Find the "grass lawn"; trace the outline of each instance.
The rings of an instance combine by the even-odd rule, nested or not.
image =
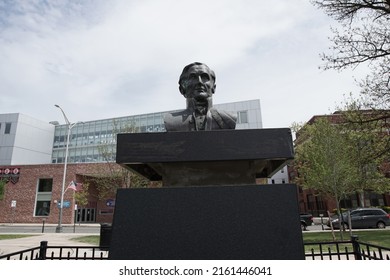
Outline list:
[[[90,236],[84,236],[72,238],[71,240],[87,243],[93,245],[99,245],[100,237],[99,235],[92,235]]]
[[[390,248],[390,230],[368,230],[364,231],[352,231],[352,234],[358,236],[360,241],[389,248]],[[326,231],[316,232],[305,231],[303,234],[303,239],[304,243],[309,242],[320,242],[333,241],[333,239],[331,231]],[[86,243],[93,245],[99,245],[100,236],[98,235],[87,236],[77,237],[71,239],[73,240]],[[7,239],[21,238],[26,237],[33,236],[35,235],[19,234],[0,234],[0,240]],[[343,233],[343,238],[346,242],[350,239],[348,230]],[[341,236],[339,231],[335,231],[336,240],[341,242]]]
[[[390,248],[390,230],[369,230],[363,231],[352,231],[352,235],[358,235],[359,241]],[[303,238],[304,242],[318,242],[333,241],[333,239],[331,231],[326,231],[322,232],[303,232]],[[343,240],[346,241],[350,240],[350,235],[348,230],[343,233]],[[335,231],[336,241],[341,241],[342,239],[339,231]]]
[[[360,241],[389,248],[390,248],[390,230],[369,230],[365,231],[352,231],[352,234],[358,236]],[[306,231],[308,232],[303,232],[303,238],[304,242],[318,242],[333,241],[332,235],[330,231],[318,232],[312,232]],[[77,237],[72,240],[88,243],[94,245],[98,245],[101,236],[95,235],[93,236],[89,236]],[[343,235],[344,240],[347,241],[350,239],[349,235],[349,231],[345,231]],[[338,241],[342,240],[339,232],[335,232],[336,240]]]
[[[0,240],[13,239],[23,238],[28,237],[35,236],[35,235],[19,234],[0,234]]]
[[[357,235],[359,241],[388,248],[390,248],[390,230],[368,230],[366,231],[352,231],[352,235]],[[325,232],[303,232],[303,237],[304,243],[311,242],[324,242],[333,241],[333,237],[331,231],[327,231]],[[342,239],[340,231],[335,231],[335,241],[350,241],[350,232],[346,231],[342,233],[343,238]],[[306,245],[305,248],[306,253],[313,251],[311,250],[317,251],[321,250],[319,245]],[[321,248],[326,251],[329,249],[333,252],[337,252],[337,248],[335,245],[327,244]],[[342,245],[339,247],[343,252],[345,247],[349,252],[354,251],[350,243]]]
[[[72,238],[71,240],[79,241],[80,242],[84,242],[93,245],[99,245],[100,237],[99,235],[92,235],[90,236],[85,236]],[[23,238],[27,237],[36,236],[36,234],[0,234],[0,240],[15,239]]]

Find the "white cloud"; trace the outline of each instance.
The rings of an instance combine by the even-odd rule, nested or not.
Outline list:
[[[326,102],[315,103],[327,93],[329,100],[334,100],[351,87],[352,78],[348,75],[321,74],[317,67],[321,62],[317,54],[326,49],[327,35],[330,21],[305,0],[263,1],[256,0],[206,1],[169,0],[163,1],[152,0],[136,1],[119,0],[107,1],[62,1],[18,1],[15,5],[7,4],[0,5],[0,73],[0,112],[20,112],[45,120],[62,119],[52,104],[60,104],[73,120],[87,120],[175,109],[185,107],[185,101],[178,91],[177,80],[183,67],[194,60],[204,62],[216,71],[218,84],[214,104],[249,99],[260,99],[262,103],[264,126],[288,126],[294,121],[302,121],[311,117],[306,114],[327,113]],[[303,105],[312,108],[304,115],[299,107]],[[311,99],[312,105],[306,105]]]

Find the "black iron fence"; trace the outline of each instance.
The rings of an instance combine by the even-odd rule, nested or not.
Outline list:
[[[40,246],[0,256],[0,260],[4,259],[9,260],[101,260],[108,259],[108,247],[104,246],[49,246],[47,241],[41,241]]]
[[[347,241],[323,242],[312,242],[304,244],[306,260],[390,260],[390,248],[380,246],[358,241],[357,236],[352,236],[351,240]],[[0,256],[0,260],[107,260],[108,258],[109,246],[49,246],[47,241],[42,241],[40,246]]]
[[[304,244],[305,250],[305,255],[306,259],[317,260],[390,260],[390,248],[385,247],[367,243],[359,241],[357,236],[352,236],[350,241],[345,241],[323,242],[308,242]]]

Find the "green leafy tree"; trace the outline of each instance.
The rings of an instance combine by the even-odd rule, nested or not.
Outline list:
[[[324,117],[318,118],[311,124],[307,124],[302,127],[294,126],[298,130],[296,144],[296,157],[294,161],[294,166],[298,174],[296,183],[307,189],[314,189],[317,193],[334,198],[337,206],[337,212],[341,214],[340,203],[341,199],[352,193],[358,193],[360,198],[360,205],[365,206],[364,191],[373,191],[379,193],[384,193],[390,191],[390,179],[385,176],[382,168],[386,158],[381,152],[386,142],[382,137],[383,131],[377,129],[378,125],[372,122],[358,121],[363,116],[361,112],[355,109]],[[332,123],[328,120],[333,118]]]
[[[388,179],[384,176],[382,168],[384,164],[390,157],[390,148],[389,125],[388,121],[390,116],[390,0],[311,0],[313,4],[339,23],[338,27],[332,29],[333,35],[330,39],[332,43],[329,53],[322,53],[322,58],[325,63],[322,68],[340,70],[362,66],[367,66],[369,72],[365,78],[360,82],[361,94],[359,98],[355,99],[351,98],[347,103],[344,115],[345,119],[349,124],[350,136],[357,150],[354,156],[359,173],[358,189],[361,196],[361,202],[364,202],[363,189],[371,189],[383,193],[388,187]]]
[[[313,124],[305,124],[297,133],[294,166],[298,175],[294,182],[306,189],[313,189],[320,195],[334,199],[336,204],[340,223],[340,235],[343,240],[342,228],[341,225],[342,215],[340,205],[340,200],[353,192],[356,181],[356,170],[352,159],[349,154],[350,144],[347,136],[340,128],[340,126],[332,124],[325,118],[320,118],[315,120]]]
[[[358,136],[360,143],[368,143],[367,139],[361,137],[375,139],[376,143],[368,145],[361,145],[362,148],[367,147],[374,148],[373,153],[368,151],[361,153],[372,157],[369,161],[375,160],[380,163],[383,157],[390,159],[390,136],[388,132],[390,127],[390,18],[390,0],[311,0],[314,6],[320,9],[339,23],[338,28],[332,28],[331,46],[329,51],[322,54],[324,64],[321,68],[341,71],[348,68],[355,68],[361,66],[367,66],[368,72],[366,77],[359,82],[361,89],[360,96],[356,98],[350,97],[343,109],[348,113],[344,116],[351,125],[360,130]],[[360,157],[359,161],[364,168],[368,166],[362,162]],[[368,115],[365,110],[371,110]],[[378,133],[383,139],[378,139]],[[385,129],[386,133],[379,134]],[[373,138],[369,133],[375,134]]]
[[[83,207],[81,206],[85,206],[88,204],[89,188],[89,183],[85,182],[84,182],[81,190],[75,191],[74,196],[75,200],[77,205]]]
[[[341,129],[339,125],[333,125],[325,118],[319,118],[312,124],[305,124],[297,133],[294,166],[298,174],[295,180],[297,184],[301,186],[305,189],[314,189],[317,193],[325,196],[334,198],[339,212],[340,212],[340,201],[347,195],[353,192],[357,181],[357,171],[354,165],[353,159],[350,155],[351,148],[351,144],[346,133]]]
[[[351,152],[351,157],[353,156],[358,172],[358,181],[356,186],[356,190],[360,196],[360,205],[365,206],[364,191],[368,190],[380,193],[384,193],[390,190],[390,179],[386,177],[386,163],[388,162],[390,145],[389,144],[388,124],[381,118],[377,118],[378,112],[371,110],[368,111],[359,109],[357,102],[351,102],[347,108],[341,112],[345,128],[349,135],[350,140],[354,149]]]

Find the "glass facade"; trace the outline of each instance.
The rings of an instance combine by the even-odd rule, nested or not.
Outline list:
[[[110,119],[91,121],[75,125],[72,129],[69,141],[68,163],[85,162],[103,162],[107,160],[108,152],[112,153],[110,154],[109,159],[114,161],[115,157],[116,133],[139,132],[161,132],[165,131],[162,117],[163,113],[154,113],[145,115],[129,116]],[[65,154],[67,134],[67,125],[58,125],[55,130],[52,159],[52,163],[63,163],[65,158]]]
[[[147,114],[121,117],[109,119],[91,121],[77,124],[72,128],[69,140],[69,144],[68,163],[83,163],[115,161],[116,156],[116,135],[119,133],[126,133],[165,132],[163,116],[166,112],[158,112]],[[260,116],[260,104],[259,100],[254,100],[215,105],[215,108],[230,111],[238,115],[237,125],[237,129],[248,127],[244,126],[250,122],[250,115],[248,111],[253,111],[254,106],[256,111]],[[67,125],[57,125],[55,129],[52,158],[52,163],[64,163],[67,137]],[[261,122],[255,117],[254,119],[256,123],[255,128],[261,128]],[[235,110],[236,106],[239,110]]]

